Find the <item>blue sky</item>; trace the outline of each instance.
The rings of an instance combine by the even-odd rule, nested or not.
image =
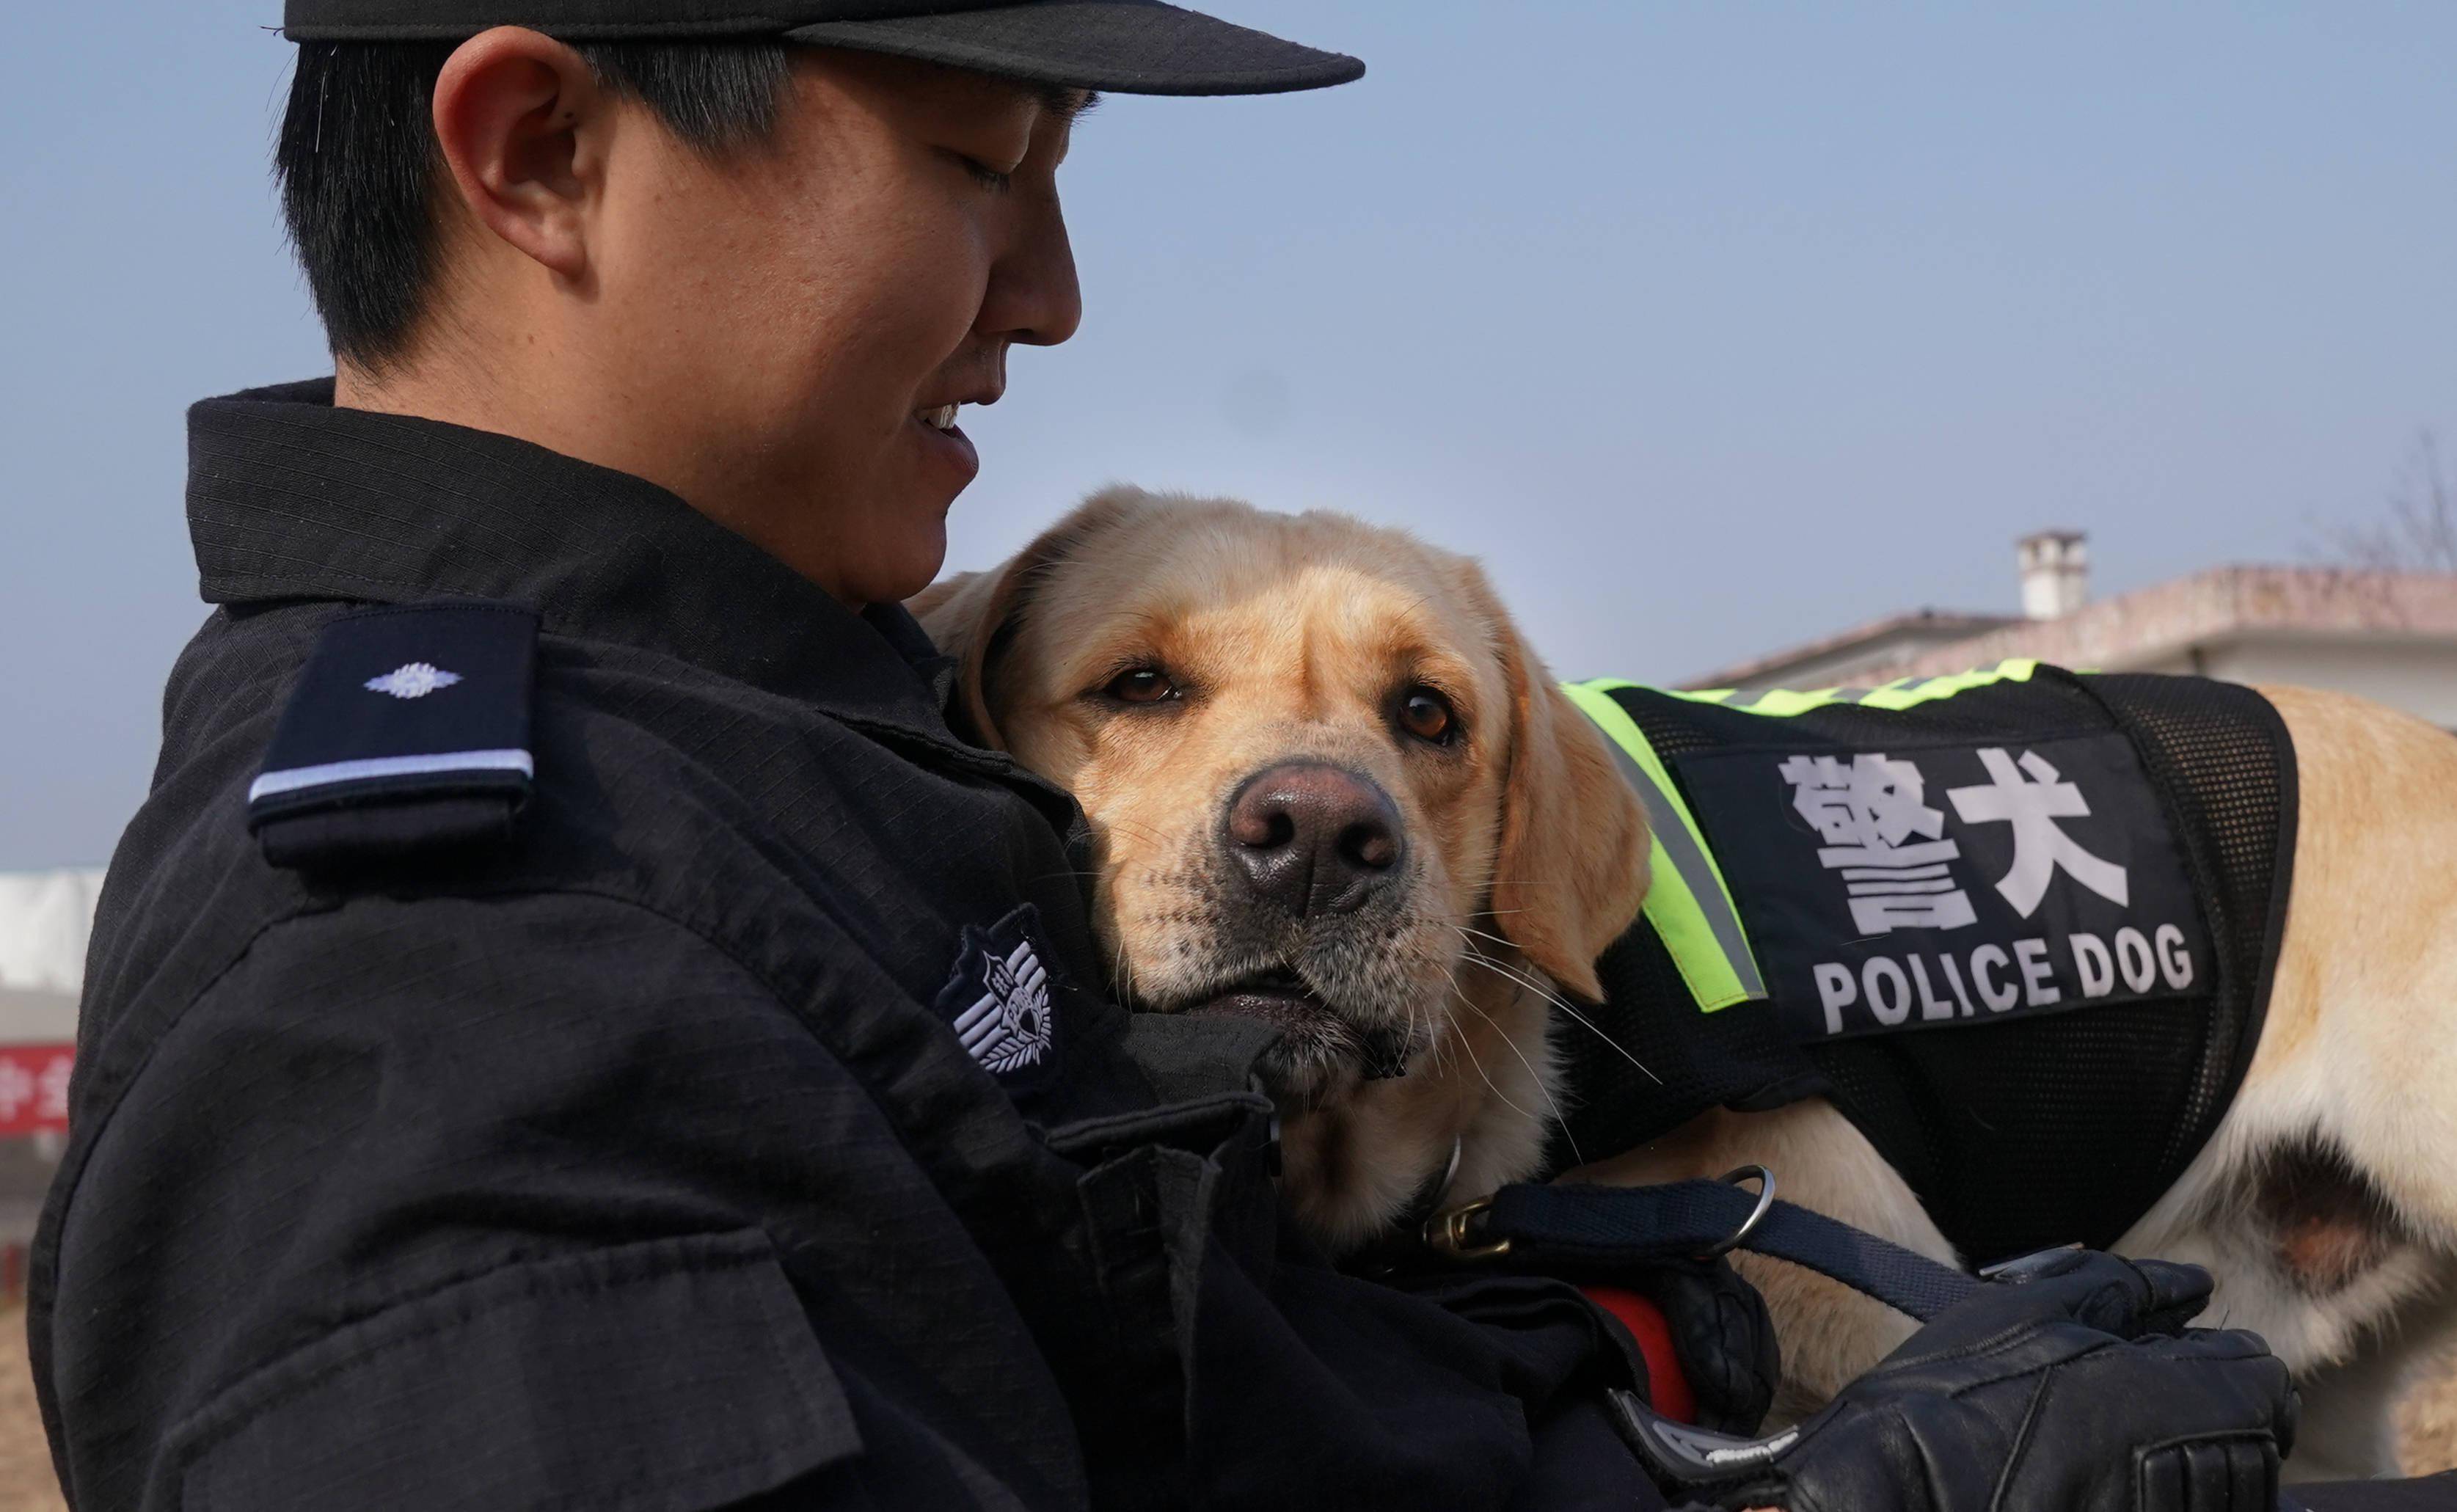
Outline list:
[[[1951,6],[1585,0],[1222,0],[1229,16],[1364,55],[1368,79],[1317,96],[1214,101],[1112,99],[1083,130],[1064,179],[1088,297],[1083,334],[1063,349],[1018,354],[1007,402],[968,422],[986,465],[955,516],[953,566],[987,565],[1091,487],[1115,479],[1357,512],[1484,557],[1559,671],[1669,679],[1914,604],[2009,610],[2013,536],[2049,524],[2091,530],[2100,590],[2122,590],[2223,560],[2299,559],[2332,522],[2379,517],[2420,431],[2457,437],[2457,9],[2445,0]],[[155,749],[161,677],[201,615],[181,519],[182,406],[196,397],[322,370],[320,339],[280,239],[264,163],[288,66],[276,0],[136,0],[27,10],[0,63],[0,436],[10,523],[0,560],[0,870],[101,860],[143,791]]]

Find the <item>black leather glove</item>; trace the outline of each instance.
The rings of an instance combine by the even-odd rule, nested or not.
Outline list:
[[[1618,1268],[1608,1274],[1610,1281],[1644,1295],[1663,1315],[1683,1374],[1695,1397],[1698,1425],[1728,1434],[1754,1434],[1771,1406],[1780,1377],[1780,1353],[1771,1318],[1760,1295],[1722,1256],[1709,1259],[1668,1260],[1639,1267]]]
[[[1675,1502],[1686,1498],[1725,1507],[1776,1506],[1796,1512],[2275,1512],[2280,1460],[2290,1450],[2299,1402],[2284,1367],[2251,1332],[2185,1329],[2208,1299],[2209,1275],[2196,1267],[2075,1252],[2054,1255],[1949,1309],[1799,1427],[1754,1441],[1703,1432],[1658,1419],[1631,1394],[1616,1394],[1617,1415],[1635,1448]]]

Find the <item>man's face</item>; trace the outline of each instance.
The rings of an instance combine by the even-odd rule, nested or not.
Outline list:
[[[651,449],[699,453],[683,470],[710,486],[691,501],[851,604],[898,600],[928,585],[944,560],[946,512],[980,465],[971,442],[948,422],[957,404],[994,403],[1004,387],[1007,346],[1063,342],[1081,321],[1080,290],[1054,185],[1076,101],[959,70],[850,52],[810,50],[800,56],[774,141],[713,159],[693,153],[630,106],[607,158],[604,221],[592,271],[630,373],[599,377],[630,391],[638,423],[661,431]]]

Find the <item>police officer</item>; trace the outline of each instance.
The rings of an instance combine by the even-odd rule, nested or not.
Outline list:
[[[1628,1339],[1574,1291],[1543,1276],[1359,1280],[1311,1260],[1278,1220],[1255,1028],[1133,1019],[1105,998],[1080,891],[1084,835],[1072,802],[947,727],[946,665],[897,605],[939,570],[946,511],[978,465],[959,407],[999,398],[1009,346],[1064,341],[1080,307],[1053,176],[1091,90],[1252,93],[1342,83],[1362,65],[1145,0],[289,0],[299,60],[278,152],[283,203],[338,374],[196,404],[187,508],[210,617],[172,673],[156,782],[115,856],[94,935],[68,1151],[37,1240],[29,1327],[59,1476],[78,1508],[1406,1506],[1415,1509],[1661,1505],[1656,1484],[1728,1505],[2264,1506],[2292,1397],[2258,1340],[2188,1331],[2194,1275],[2098,1258],[1949,1314],[1827,1416],[1721,1468],[1643,1467],[1601,1404],[1640,1386]]]

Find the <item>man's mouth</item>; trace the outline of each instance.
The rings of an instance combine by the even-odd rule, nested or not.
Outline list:
[[[912,416],[928,450],[941,459],[944,466],[952,469],[956,487],[960,488],[970,482],[979,469],[979,455],[970,438],[956,424],[960,403],[950,403],[917,409]]]

